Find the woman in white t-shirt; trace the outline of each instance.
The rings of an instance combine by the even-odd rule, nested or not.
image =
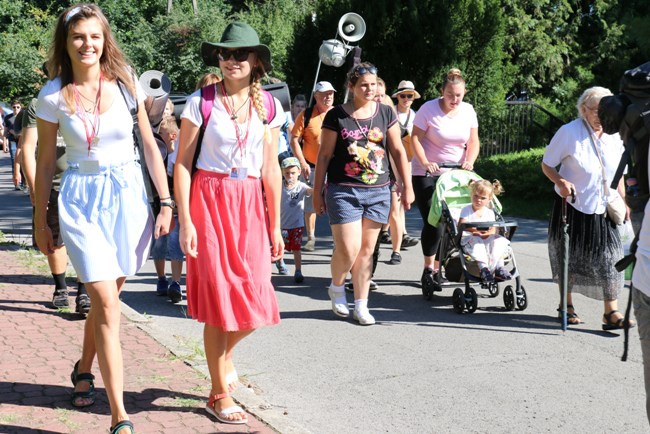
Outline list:
[[[72,406],[84,407],[94,403],[94,376],[90,373],[96,351],[111,410],[111,433],[133,432],[123,401],[123,363],[119,337],[120,311],[119,294],[128,275],[135,274],[146,260],[153,230],[156,237],[168,233],[172,212],[164,165],[154,140],[143,104],[143,93],[110,30],[110,26],[100,8],[94,5],[77,5],[66,10],[58,17],[48,67],[51,79],[40,92],[36,111],[39,149],[36,177],[35,216],[36,240],[42,252],[50,255],[58,246],[46,221],[47,207],[56,161],[57,130],[61,133],[67,145],[68,168],[62,178],[58,204],[61,235],[79,280],[85,284],[92,304],[84,330],[82,357],[75,366],[71,378],[75,388],[72,398]],[[148,169],[163,204],[168,200],[168,206],[160,213],[154,226],[145,191],[142,172],[134,154],[133,121],[117,80],[124,84],[131,95],[136,95],[139,106],[138,118]]]
[[[615,191],[609,187],[625,148],[618,134],[610,135],[604,133],[597,114],[600,98],[612,94],[607,88],[593,87],[584,91],[577,103],[578,118],[561,127],[553,137],[544,154],[542,165],[543,172],[555,185],[556,197],[549,223],[548,250],[554,281],[559,282],[562,266],[563,249],[562,212],[563,203],[574,191],[575,203],[569,200],[566,212],[570,242],[567,301],[568,324],[579,324],[583,322],[574,310],[572,294],[577,292],[591,298],[604,301],[603,330],[623,328],[624,317],[618,310],[617,299],[624,285],[623,273],[616,270],[614,264],[623,257],[623,249],[618,230],[606,213],[607,196],[613,194],[625,195],[623,178]]]
[[[279,312],[271,277],[271,263],[282,258],[284,247],[280,226],[281,175],[277,159],[277,148],[279,129],[284,119],[282,107],[278,100],[261,91],[260,78],[272,69],[270,48],[261,44],[255,30],[243,22],[234,22],[227,26],[219,43],[203,42],[202,47],[204,62],[209,66],[219,66],[224,80],[214,86],[214,100],[205,129],[196,166],[197,172],[191,177],[192,165],[203,120],[201,91],[190,95],[182,115],[179,149],[174,174],[174,190],[179,204],[180,242],[187,261],[186,288],[189,315],[204,325],[204,346],[212,384],[206,411],[223,423],[242,424],[247,423],[246,412],[235,404],[230,394],[238,382],[232,359],[235,346],[258,327],[280,323]]]
[[[428,221],[432,198],[438,177],[446,170],[439,167],[439,163],[460,163],[463,169],[472,170],[479,151],[478,121],[474,108],[463,100],[466,90],[464,78],[458,69],[451,69],[445,77],[441,92],[443,96],[427,102],[420,107],[415,117],[411,140],[414,157],[412,161],[412,181],[417,205],[423,220],[423,226],[421,234],[421,243],[424,260],[424,268],[421,279],[422,289],[432,293],[437,265],[435,259],[442,233],[442,225],[432,226]]]

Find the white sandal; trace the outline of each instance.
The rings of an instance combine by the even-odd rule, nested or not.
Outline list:
[[[239,406],[235,405],[224,409],[219,412],[216,411],[215,406],[215,402],[222,399],[230,396],[230,393],[222,393],[220,394],[210,395],[208,403],[206,407],[206,411],[213,416],[219,421],[223,423],[230,424],[247,424],[248,420],[247,416],[244,410]],[[235,413],[244,413],[244,418],[240,419],[228,419],[228,416]]]

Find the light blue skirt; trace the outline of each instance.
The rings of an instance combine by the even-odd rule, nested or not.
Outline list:
[[[100,167],[99,173],[91,174],[80,173],[78,166],[71,163],[62,180],[59,198],[59,216],[61,233],[72,264],[81,282],[107,281],[135,274],[147,260],[153,232],[153,216],[148,204],[141,169],[138,162],[130,161]]]

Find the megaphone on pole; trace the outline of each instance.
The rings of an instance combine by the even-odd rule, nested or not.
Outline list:
[[[365,34],[366,30],[366,26],[365,22],[361,16],[355,13],[350,12],[343,15],[340,19],[338,25],[338,35],[344,40],[349,43],[359,41]]]
[[[353,47],[347,44],[359,41],[366,34],[366,26],[365,22],[361,16],[355,13],[350,12],[343,15],[338,22],[337,36],[340,36],[344,42],[339,41],[335,38],[324,41],[319,49],[319,61],[314,82],[314,89],[316,85],[321,65],[323,63],[329,66],[339,67],[345,64],[346,58]],[[310,106],[313,98],[313,97],[313,89],[309,101]]]

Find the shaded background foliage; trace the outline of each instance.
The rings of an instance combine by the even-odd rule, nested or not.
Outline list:
[[[309,93],[313,85],[318,61],[317,54],[321,41],[335,37],[339,18],[346,12],[355,12],[363,16],[367,26],[366,36],[358,43],[363,50],[362,58],[377,65],[392,94],[401,79],[411,79],[424,97],[418,103],[437,96],[444,74],[452,67],[461,68],[467,80],[469,93],[466,98],[476,107],[482,129],[489,129],[497,122],[506,96],[526,94],[566,121],[575,116],[575,101],[584,88],[598,84],[616,91],[622,72],[650,59],[650,2],[643,0],[407,0],[260,0],[256,1],[198,0],[196,14],[190,0],[173,0],[171,13],[167,13],[167,0],[106,0],[97,2],[104,10],[122,47],[138,71],[158,68],[170,76],[175,91],[192,92],[199,76],[208,70],[201,61],[199,47],[202,40],[217,41],[227,23],[236,18],[245,20],[258,30],[262,42],[268,44],[273,52],[274,76],[288,82],[292,93]],[[43,79],[40,68],[47,53],[51,32],[58,13],[74,2],[58,0],[0,0],[0,101],[16,97],[26,100],[37,92]],[[329,80],[338,88],[337,103],[343,99],[345,68],[322,66],[319,79]]]

